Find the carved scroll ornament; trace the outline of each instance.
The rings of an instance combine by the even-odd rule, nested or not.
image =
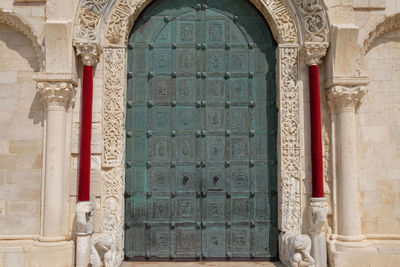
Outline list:
[[[300,15],[304,29],[304,43],[310,42],[325,43],[329,42],[329,27],[326,13],[325,9],[323,5],[323,0],[292,0],[294,3]]]
[[[300,183],[301,179],[300,138],[300,99],[299,88],[297,87],[298,65],[298,47],[281,47],[279,50],[280,72],[279,92],[280,112],[280,177],[279,188],[280,192],[279,207],[280,218],[279,227],[284,232],[293,231],[297,232],[301,230],[301,208]]]
[[[139,14],[152,0],[117,0],[113,6],[110,15],[107,19],[108,23],[106,27],[105,36],[106,40],[111,44],[125,45],[135,18],[139,15]],[[259,9],[270,24],[275,37],[281,42],[290,43],[294,43],[298,42],[298,35],[296,25],[292,14],[288,8],[289,4],[285,1],[277,0],[251,0]],[[98,37],[96,32],[101,19],[104,12],[111,0],[83,0],[80,6],[79,12],[76,23],[74,39],[78,40],[85,39],[89,41],[95,41]]]
[[[78,16],[75,25],[77,25],[75,28],[74,39],[79,40],[92,41],[96,41],[97,38],[96,33],[96,28],[102,16],[107,5],[110,0],[82,0],[79,10]]]
[[[125,49],[105,49],[104,54],[105,61],[104,66],[105,76],[104,101],[103,114],[104,118],[103,125],[103,141],[104,145],[103,158],[103,167],[112,167],[121,166],[123,163],[123,156],[125,136],[124,137],[125,119],[125,72],[124,68],[125,60]]]

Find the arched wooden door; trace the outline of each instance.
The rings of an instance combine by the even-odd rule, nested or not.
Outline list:
[[[275,74],[275,55],[276,45],[266,23],[253,6],[246,1],[232,0],[158,0],[144,11],[134,28],[129,41],[128,64],[126,175],[125,255],[128,260],[148,258],[189,258],[200,260],[216,258],[276,258],[278,241],[277,216],[277,120]]]

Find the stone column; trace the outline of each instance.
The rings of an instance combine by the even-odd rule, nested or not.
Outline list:
[[[359,195],[357,175],[357,143],[356,112],[362,98],[367,92],[366,86],[368,82],[367,80],[353,81],[347,83],[343,80],[338,83],[333,83],[331,87],[327,92],[331,111],[336,117],[337,125],[336,138],[337,142],[337,168],[338,228],[337,244],[349,247],[356,247],[365,246],[367,242],[361,242],[366,238],[362,235],[359,205]]]
[[[311,136],[311,148],[312,170],[312,196],[309,203],[310,211],[310,234],[312,242],[311,254],[315,261],[315,267],[327,267],[326,235],[324,229],[329,210],[326,198],[324,196],[323,156],[322,141],[321,101],[320,92],[320,85],[319,66],[322,62],[321,59],[325,56],[328,45],[327,43],[305,43],[304,48],[306,63],[309,67],[310,101],[310,114]]]
[[[90,177],[91,155],[92,118],[93,96],[93,82],[94,66],[98,61],[99,55],[101,51],[99,45],[95,42],[80,42],[76,41],[74,44],[78,56],[80,56],[84,66],[82,92],[81,95],[81,117],[80,140],[79,180],[78,201],[76,208],[77,227],[76,230],[76,267],[88,267],[91,254],[91,240],[93,232],[93,213],[94,205],[90,201]]]
[[[68,109],[71,107],[76,91],[75,89],[78,83],[77,77],[71,74],[55,73],[41,73],[33,77],[37,84],[37,90],[41,97],[41,100],[45,107],[47,118],[46,134],[45,167],[44,199],[43,232],[43,240],[54,241],[59,240],[63,240],[63,207],[64,185],[63,176],[64,178],[65,156],[66,130],[66,117]]]

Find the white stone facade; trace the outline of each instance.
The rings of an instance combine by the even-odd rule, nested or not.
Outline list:
[[[400,266],[400,1],[394,0],[250,0],[266,19],[278,44],[277,58],[279,125],[279,166],[278,181],[280,245],[280,259],[284,265],[290,265],[296,252],[304,266],[318,266],[311,257],[311,240],[316,244],[316,226],[326,232],[328,266]],[[101,242],[114,257],[107,265],[117,267],[123,260],[125,116],[126,41],[136,19],[151,0],[1,0],[0,5],[0,267],[41,266],[75,266],[77,229],[76,209],[79,154],[80,102],[83,64],[95,66],[92,136],[91,196],[94,206],[92,243]],[[308,65],[320,64],[324,176],[327,207],[311,201],[311,167]],[[313,217],[314,209],[322,206],[328,214],[327,221]]]

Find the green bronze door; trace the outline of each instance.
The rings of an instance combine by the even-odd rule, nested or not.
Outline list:
[[[265,21],[248,1],[232,0],[158,0],[145,10],[133,29],[129,42],[126,135],[126,171],[125,256],[127,260],[167,258],[172,259],[188,258],[194,260],[252,258],[277,258],[278,231],[277,226],[277,120],[275,76],[275,53],[276,45]]]

